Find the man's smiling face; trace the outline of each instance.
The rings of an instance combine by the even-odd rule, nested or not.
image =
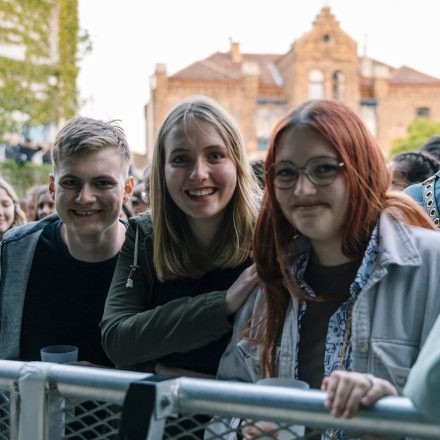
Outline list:
[[[117,223],[122,204],[129,199],[131,192],[130,180],[127,176],[128,165],[120,155],[115,147],[108,147],[100,150],[69,157],[63,160],[58,166],[54,175],[50,177],[50,189],[54,195],[56,210],[66,227],[67,233],[82,237],[89,237],[102,235]]]

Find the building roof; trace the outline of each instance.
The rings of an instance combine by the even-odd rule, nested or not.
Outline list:
[[[239,44],[231,42],[231,50],[227,52],[217,52],[202,60],[197,61],[170,76],[170,79],[200,81],[237,81],[242,79],[247,73],[258,74],[260,86],[267,86],[281,89],[283,82],[282,78],[276,66],[277,61],[286,54],[274,54],[240,53]],[[406,66],[396,68],[367,56],[360,56],[358,68],[360,86],[366,89],[372,86],[375,78],[388,78],[390,85],[417,85],[421,86],[430,85],[440,86],[440,79],[428,75]],[[339,24],[329,7],[323,7],[315,19],[313,27],[319,26],[330,29],[337,28],[339,32],[347,36],[350,40],[355,41],[339,28]],[[302,40],[312,34],[313,30],[305,34],[296,41]]]
[[[276,71],[275,62],[280,56],[279,54],[258,54],[240,53],[240,61],[234,61],[230,52],[217,52],[204,59],[196,62],[170,76],[172,79],[195,80],[240,80],[243,76],[242,70],[244,64],[249,63],[258,66],[260,84],[264,85],[269,85],[280,86],[280,81]]]
[[[428,85],[432,84],[436,85],[440,85],[440,79],[426,74],[411,68],[407,66],[402,66],[394,72],[390,78],[390,84],[409,84]]]

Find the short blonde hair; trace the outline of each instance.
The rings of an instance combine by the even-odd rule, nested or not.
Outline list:
[[[79,116],[69,120],[57,135],[52,150],[52,160],[55,173],[61,162],[70,156],[83,154],[87,152],[96,151],[109,147],[114,147],[127,165],[130,163],[130,152],[124,131],[117,121],[106,122],[86,117]]]
[[[10,229],[16,226],[22,225],[26,223],[26,216],[20,207],[18,198],[16,193],[12,186],[4,179],[0,177],[0,188],[4,189],[9,196],[13,202],[14,208],[14,219],[11,225]]]
[[[153,252],[154,265],[158,278],[162,281],[169,279],[188,276],[191,270],[205,264],[205,269],[212,267],[234,267],[242,263],[249,257],[251,252],[253,227],[257,216],[261,192],[252,174],[241,133],[236,122],[223,107],[209,98],[198,96],[186,100],[177,105],[168,115],[160,128],[153,155],[151,178],[151,209],[154,235]],[[194,241],[185,215],[172,200],[165,183],[165,141],[172,129],[182,123],[187,126],[192,123],[202,121],[211,124],[222,138],[237,169],[237,183],[235,191],[227,207],[219,230],[214,238],[208,257],[202,264],[194,250]]]

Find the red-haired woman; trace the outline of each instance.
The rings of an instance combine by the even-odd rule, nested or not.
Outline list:
[[[440,236],[420,207],[403,193],[389,192],[390,176],[379,147],[358,116],[341,102],[321,100],[305,103],[288,114],[275,126],[266,162],[266,191],[254,235],[254,255],[262,287],[247,302],[236,317],[235,329],[238,333],[249,325],[247,337],[233,338],[221,360],[218,377],[253,382],[262,377],[296,378],[308,382],[312,388],[321,388],[327,392],[326,405],[334,416],[352,417],[360,405],[368,406],[382,396],[402,392],[409,371],[440,311],[439,279],[440,267]]]

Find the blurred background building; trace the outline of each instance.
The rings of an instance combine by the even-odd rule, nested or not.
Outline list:
[[[284,54],[257,54],[241,53],[239,43],[231,41],[230,51],[226,53],[217,52],[203,60],[197,61],[172,75],[168,75],[164,64],[158,64],[151,80],[150,100],[145,107],[147,149],[147,159],[151,160],[154,143],[159,127],[166,115],[176,103],[188,96],[199,94],[207,95],[219,101],[236,117],[244,133],[251,158],[263,158],[267,149],[271,130],[278,119],[290,108],[310,99],[324,98],[341,100],[359,113],[383,148],[388,152],[394,139],[405,136],[407,126],[419,117],[440,120],[440,80],[406,66],[395,68],[367,56],[365,47],[363,55],[358,55],[358,43],[343,31],[329,7],[324,6],[313,23],[311,30],[293,42],[289,51]]]

